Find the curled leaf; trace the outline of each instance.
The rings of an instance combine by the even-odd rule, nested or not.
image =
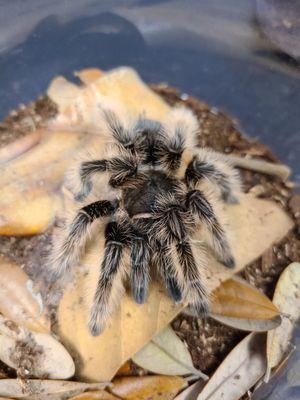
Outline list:
[[[300,318],[300,263],[294,262],[287,267],[282,273],[277,283],[273,299],[273,302],[278,308],[283,315],[282,320],[282,324],[274,330],[269,332],[267,338],[267,348],[268,370],[269,370],[278,365],[289,349],[289,345],[295,325],[295,322]]]
[[[98,391],[99,390],[95,391],[91,391],[85,392],[69,399],[70,400],[118,400],[119,398],[118,396],[118,398],[111,394],[106,391],[102,390]]]
[[[262,293],[242,279],[235,277],[221,283],[219,287],[213,291],[212,295],[211,316],[220,322],[238,329],[249,331],[265,331],[276,328],[281,322],[281,318],[278,310],[274,304]]]
[[[33,287],[33,283],[22,269],[16,264],[4,256],[0,256],[0,273],[1,277],[0,282],[0,311],[4,316],[20,325],[37,332],[50,332],[50,322],[46,316],[44,310],[41,295],[35,292]]]
[[[97,390],[105,388],[108,384],[100,383],[89,383],[55,380],[28,379],[22,385],[19,379],[0,379],[0,395],[12,397],[16,399],[39,400],[57,400],[66,399],[71,396],[81,393],[85,390]]]
[[[237,400],[247,392],[263,375],[266,369],[266,361],[264,353],[265,345],[265,338],[264,334],[258,334],[251,333],[244,339],[233,349],[214,373],[208,382],[198,396],[196,400],[218,400],[222,399],[231,400]]]
[[[40,141],[42,134],[42,130],[36,130],[31,132],[20,138],[10,143],[5,146],[0,148],[0,164],[7,162],[19,156],[30,149]]]
[[[170,400],[184,387],[186,386],[186,382],[183,378],[174,376],[175,377],[167,376],[145,376],[143,377],[136,377],[118,378],[113,381],[113,387],[110,389],[111,393],[123,399],[130,400]]]
[[[203,379],[209,379],[206,375],[196,369],[193,364],[191,356],[187,348],[174,332],[171,327],[168,327],[158,334],[136,354],[131,358],[135,363],[145,369],[158,374],[171,375],[189,375],[193,374],[202,378]]]
[[[70,355],[62,345],[50,335],[42,333],[37,333],[31,332],[24,328],[20,327],[8,320],[0,316],[0,359],[10,367],[35,377],[42,377],[47,376],[53,379],[66,379],[72,377],[75,371],[74,363]]]

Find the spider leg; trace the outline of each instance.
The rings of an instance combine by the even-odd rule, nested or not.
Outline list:
[[[180,302],[182,300],[184,287],[184,281],[174,262],[172,255],[172,250],[170,246],[157,242],[155,250],[155,261],[159,272],[162,278],[170,296],[176,303]]]
[[[134,235],[136,236],[132,239],[131,248],[131,283],[132,293],[135,300],[138,304],[144,303],[147,295],[149,281],[150,267],[149,269],[150,255],[150,250],[148,240],[140,236]]]
[[[118,207],[118,201],[100,200],[81,208],[72,221],[69,227],[60,239],[54,245],[50,260],[50,264],[52,267],[52,278],[57,279],[63,275],[74,265],[79,261],[83,249],[87,240],[90,226],[95,219],[111,215],[115,212]]]
[[[96,173],[100,172],[104,172],[107,171],[108,164],[108,160],[102,159],[104,160],[95,160],[82,162],[80,166],[80,171],[79,173],[81,185],[81,189],[79,193],[75,196],[75,200],[79,202],[82,202],[92,190],[92,185],[91,176]]]
[[[185,175],[187,183],[195,186],[201,179],[207,179],[219,187],[221,192],[221,196],[224,201],[228,203],[238,203],[238,200],[234,193],[241,190],[240,185],[239,174],[224,158],[222,154],[210,150],[200,149],[197,154],[189,164],[186,170],[186,174]]]
[[[193,190],[187,193],[187,207],[203,221],[211,233],[212,237],[212,242],[213,248],[220,262],[232,269],[235,265],[235,261],[230,248],[226,234],[223,228],[217,218],[214,212],[213,207],[201,191],[197,190]]]
[[[207,314],[209,309],[209,304],[208,295],[204,286],[202,282],[199,266],[196,262],[193,253],[190,243],[186,240],[176,243],[176,248],[178,257],[183,273],[184,278],[187,285],[186,290],[186,296],[189,303],[198,315],[202,316]]]
[[[107,320],[113,311],[115,298],[114,293],[114,284],[121,280],[122,275],[124,272],[124,268],[122,261],[124,250],[124,248],[129,244],[128,233],[122,223],[119,223],[114,221],[107,224],[105,235],[106,241],[102,263],[96,291],[94,297],[90,315],[89,326],[92,335],[96,336],[103,331]]]

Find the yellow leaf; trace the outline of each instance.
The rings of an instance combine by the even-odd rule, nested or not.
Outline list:
[[[104,332],[98,337],[91,336],[87,324],[92,297],[96,289],[99,261],[98,256],[101,239],[96,234],[82,261],[83,267],[78,272],[76,281],[66,288],[58,312],[58,333],[65,346],[76,351],[80,359],[76,369],[77,376],[94,381],[110,380],[121,365],[144,346],[154,335],[162,330],[182,309],[184,305],[175,305],[166,293],[165,289],[154,283],[151,288],[147,302],[142,306],[135,303],[130,296],[125,296],[122,301],[121,306],[113,316]],[[223,281],[229,278],[263,253],[272,243],[281,239],[292,228],[293,224],[289,218],[275,203],[254,198],[249,195],[243,195],[240,205],[230,205],[226,206],[228,217],[228,229],[237,240],[232,240],[233,250],[237,260],[237,266],[234,270],[230,270],[219,264],[214,258],[210,258],[209,267],[205,272],[208,290],[213,290]]]
[[[110,391],[115,395],[120,397],[125,400],[170,400],[186,385],[186,381],[182,377],[160,376],[146,376],[142,377],[136,377],[118,378],[113,381],[113,386]]]
[[[278,307],[279,311],[283,314],[282,318],[283,320],[281,326],[272,331],[268,332],[267,341],[267,348],[268,370],[278,365],[284,356],[288,351],[289,343],[292,337],[293,330],[294,330],[296,321],[300,318],[300,262],[294,262],[287,267],[282,273],[277,283],[273,299],[273,303]]]
[[[262,293],[250,285],[245,281],[235,278],[221,283],[221,285],[212,292],[212,302],[211,309],[212,317],[225,324],[244,330],[264,331],[274,328],[280,324],[281,318],[278,310],[270,300]]]
[[[0,311],[4,316],[20,325],[37,332],[50,332],[50,322],[45,315],[42,302],[41,295],[35,292],[32,286],[32,282],[23,270],[16,264],[3,256],[0,256],[0,273],[1,277],[0,282]]]

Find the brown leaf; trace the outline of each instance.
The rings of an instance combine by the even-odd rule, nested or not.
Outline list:
[[[22,269],[15,263],[3,256],[0,256],[0,273],[1,277],[0,284],[0,311],[4,316],[20,325],[24,326],[31,330],[39,332],[50,332],[50,323],[45,314],[40,293],[35,292],[33,288],[33,283]]]
[[[214,373],[208,382],[198,396],[196,400],[218,400],[222,399],[231,400],[237,400],[247,392],[263,375],[266,369],[265,348],[265,335],[252,333],[243,340],[233,349]]]
[[[85,392],[69,399],[70,400],[118,400],[119,398],[120,397],[116,397],[106,391],[102,390],[98,391],[91,391]]]
[[[182,309],[184,305],[175,305],[167,295],[164,289],[157,284],[152,285],[147,302],[142,306],[135,303],[130,296],[125,296],[122,301],[121,306],[113,316],[105,331],[98,337],[91,336],[87,326],[91,301],[96,288],[98,273],[98,250],[101,237],[94,237],[82,262],[85,267],[78,271],[76,282],[65,289],[64,295],[60,304],[58,314],[58,333],[66,347],[76,351],[81,361],[76,368],[78,376],[94,381],[109,380],[113,377],[120,366],[147,343],[171,321]],[[248,195],[244,195],[240,205],[227,205],[228,221],[229,229],[233,236],[240,239],[232,241],[233,249],[237,259],[237,266],[235,270],[230,270],[217,263],[214,258],[210,258],[209,269],[205,272],[207,275],[207,286],[209,290],[213,290],[223,281],[229,278],[232,274],[241,270],[244,266],[258,257],[274,242],[283,237],[293,225],[289,218],[275,203],[254,198]]]
[[[275,305],[262,293],[242,279],[233,278],[224,282],[212,292],[211,317],[227,325],[243,330],[264,331],[275,328],[276,326],[280,325],[281,319],[279,312]]]
[[[55,380],[27,379],[24,383],[18,379],[0,379],[0,395],[12,397],[16,399],[37,400],[62,400],[80,393],[86,390],[96,390],[103,389],[108,385],[104,383],[89,383]]]
[[[269,332],[267,338],[267,350],[268,368],[269,370],[278,365],[284,356],[288,351],[289,345],[296,322],[300,317],[300,263],[294,262],[287,267],[282,273],[277,283],[273,299],[273,301],[283,315],[282,325],[274,330]]]
[[[115,395],[127,400],[170,400],[186,385],[186,381],[182,378],[178,377],[165,376],[160,376],[129,377],[125,378],[118,378],[113,381],[113,386],[110,391]]]

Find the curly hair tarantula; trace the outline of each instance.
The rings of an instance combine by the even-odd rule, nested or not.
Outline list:
[[[155,268],[163,281],[168,293],[175,302],[186,300],[198,315],[205,315],[209,308],[208,296],[201,278],[201,271],[205,265],[205,252],[202,244],[203,238],[200,233],[203,229],[208,233],[209,243],[218,261],[230,268],[234,267],[235,263],[224,228],[215,211],[218,202],[237,202],[236,194],[240,189],[238,173],[226,162],[224,156],[211,150],[196,146],[196,138],[199,127],[197,119],[187,108],[173,108],[164,124],[141,117],[129,128],[111,111],[103,111],[104,120],[114,147],[114,154],[107,150],[107,157],[102,159],[90,159],[83,161],[75,171],[78,177],[79,189],[75,195],[77,203],[85,201],[95,188],[94,181],[101,178],[101,174],[107,178],[96,195],[96,200],[78,209],[76,215],[66,223],[60,239],[54,243],[51,262],[56,280],[79,262],[88,238],[90,226],[97,220],[104,226],[105,244],[102,255],[99,255],[99,278],[90,314],[89,327],[92,335],[98,335],[103,329],[116,304],[120,301],[120,288],[126,274],[130,276],[132,294],[136,303],[145,303],[151,271]],[[213,201],[202,185],[206,180],[217,189],[218,197]]]

